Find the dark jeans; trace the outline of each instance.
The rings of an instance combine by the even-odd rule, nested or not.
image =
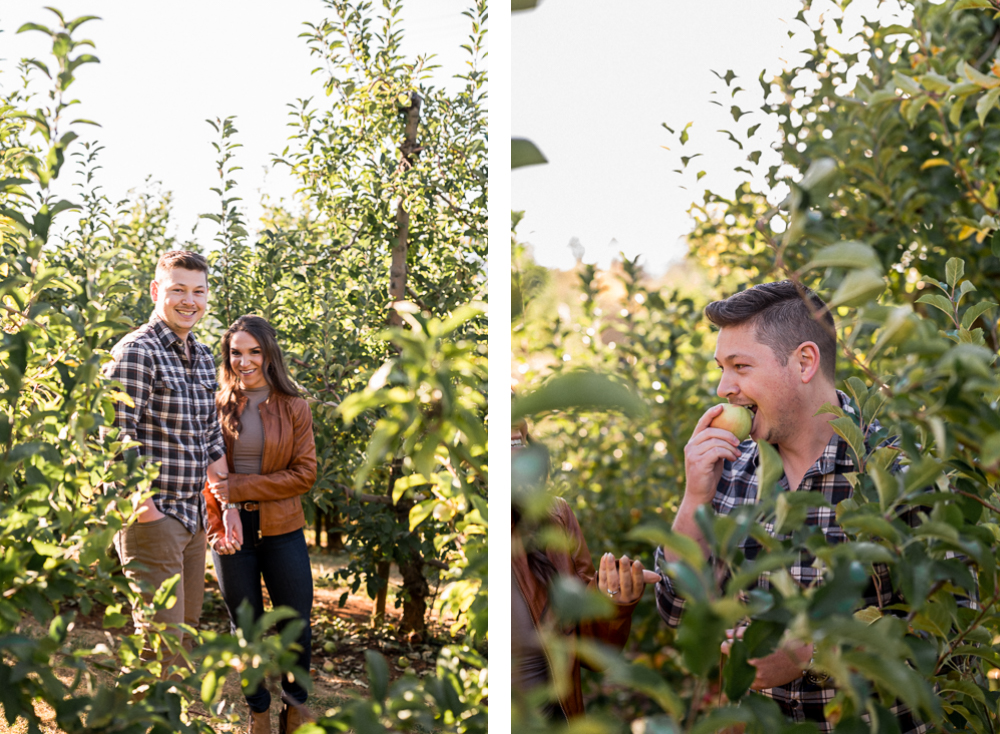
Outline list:
[[[296,610],[307,623],[297,642],[302,648],[296,664],[308,674],[311,661],[311,630],[309,625],[313,596],[313,589],[310,562],[302,529],[278,536],[257,536],[260,519],[258,511],[250,512],[240,509],[244,538],[242,548],[233,555],[222,555],[212,552],[222,594],[229,612],[232,629],[236,629],[237,610],[243,601],[247,600],[254,610],[255,620],[264,614],[261,577],[266,585],[273,607],[286,606]],[[267,687],[261,684],[255,692],[245,694],[251,710],[262,712],[269,708],[271,697]],[[305,703],[307,696],[306,691],[299,683],[283,676],[282,687],[284,692],[300,703]]]

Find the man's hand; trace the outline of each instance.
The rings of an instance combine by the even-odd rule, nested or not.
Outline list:
[[[137,506],[136,510],[137,514],[137,522],[142,523],[149,523],[160,519],[166,516],[154,504],[152,498],[147,498],[144,502]]]
[[[761,690],[784,685],[800,677],[807,668],[813,653],[812,644],[793,643],[789,642],[781,645],[771,654],[762,658],[754,658],[746,661],[758,670],[751,689]],[[734,638],[742,638],[746,625],[726,631],[727,639],[721,645],[721,654],[728,655]]]
[[[617,604],[630,604],[641,597],[646,583],[655,583],[661,579],[657,572],[645,570],[640,561],[631,561],[625,554],[618,561],[610,551],[601,557],[598,573],[598,590],[610,596]]]
[[[685,447],[685,471],[686,481],[683,502],[695,506],[708,504],[713,498],[722,475],[724,459],[735,461],[740,455],[738,448],[740,442],[730,431],[718,428],[713,428],[709,425],[723,410],[723,405],[716,405],[711,408],[701,417]]]
[[[699,507],[710,504],[715,495],[717,487],[722,475],[724,461],[728,459],[734,461],[740,457],[739,442],[731,431],[713,427],[709,425],[723,410],[722,405],[716,405],[705,412],[697,424],[685,448],[685,472],[686,480],[684,493],[673,524],[673,531],[687,536],[698,542],[706,558],[709,556],[709,548],[695,520],[695,514]],[[678,555],[665,547],[661,550],[666,561],[670,562],[678,560]]]

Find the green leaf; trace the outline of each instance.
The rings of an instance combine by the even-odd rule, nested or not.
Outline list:
[[[411,532],[425,520],[433,511],[435,506],[438,502],[437,498],[432,498],[418,503],[411,508],[409,515],[409,526]]]
[[[214,701],[219,688],[219,678],[216,670],[210,670],[205,675],[202,681],[201,690],[201,697],[202,701],[206,706],[210,706]]]
[[[553,612],[560,623],[574,625],[580,621],[614,617],[616,607],[608,596],[584,585],[578,578],[559,574],[551,584],[550,596]]]
[[[373,699],[380,703],[384,702],[386,696],[388,691],[389,677],[388,665],[385,658],[379,653],[372,650],[365,650],[366,668],[370,685],[370,689]]]
[[[953,288],[957,285],[958,281],[963,277],[965,264],[963,259],[952,257],[946,262],[946,278],[949,285]]]
[[[948,116],[948,118],[952,125],[958,127],[961,125],[961,115],[967,96],[959,96],[952,104]]]
[[[757,444],[760,456],[760,462],[756,474],[758,482],[758,494],[761,501],[770,496],[784,473],[783,463],[776,449],[766,441],[758,440]]]
[[[737,701],[749,690],[756,676],[756,668],[747,662],[748,657],[746,644],[742,640],[736,639],[733,643],[723,669],[724,691],[729,701]]]
[[[921,165],[920,168],[921,171],[931,168],[941,166],[951,166],[950,162],[946,159],[942,158],[933,158],[925,160]]]
[[[857,269],[870,268],[874,270],[881,270],[881,263],[874,249],[866,244],[854,241],[844,241],[822,248],[802,270],[804,271],[816,268],[841,267]]]
[[[987,116],[991,109],[996,106],[997,102],[1000,97],[1000,85],[992,88],[981,97],[976,105],[976,111],[980,126],[983,127]]]
[[[985,301],[969,307],[964,313],[961,320],[962,328],[969,329],[975,321],[975,320],[995,307],[997,304]]]
[[[879,505],[883,512],[887,511],[900,496],[902,489],[900,478],[898,475],[891,473],[882,467],[877,465],[873,466],[868,466],[868,472],[874,481],[879,498]]]
[[[512,12],[533,9],[536,7],[539,0],[511,0],[512,3],[511,8]]]
[[[917,299],[917,303],[926,303],[942,311],[950,317],[953,315],[953,305],[950,299],[938,294],[926,294]]]
[[[929,457],[924,457],[918,463],[907,468],[904,473],[905,491],[909,493],[917,490],[926,488],[933,484],[944,469],[944,465],[940,462]]]
[[[963,62],[963,70],[967,78],[973,83],[984,88],[991,89],[1000,85],[1000,78],[994,76],[981,73],[966,62]]]
[[[856,467],[860,470],[865,455],[864,436],[860,428],[851,417],[846,416],[832,420],[829,424],[833,430],[847,442],[856,456]]]
[[[698,570],[705,565],[704,555],[698,542],[683,534],[673,532],[669,526],[659,526],[651,524],[645,524],[637,527],[628,532],[626,537],[631,540],[643,541],[655,546],[661,546],[675,553],[679,558]]]
[[[951,88],[952,82],[947,78],[935,72],[929,72],[920,78],[921,85],[926,89],[933,92],[937,92],[941,93],[946,92]]]
[[[547,163],[547,160],[538,148],[530,141],[526,139],[511,138],[511,169],[527,166]]]
[[[885,283],[879,271],[871,269],[860,269],[849,272],[829,301],[829,308],[834,308],[840,306],[855,306],[862,305],[877,298],[885,290]]]
[[[990,0],[958,0],[952,8],[952,12],[967,9],[987,9],[992,10],[994,7]]]
[[[911,95],[917,95],[922,94],[924,90],[916,80],[897,71],[893,71],[893,79],[897,88]]]
[[[585,370],[558,375],[550,379],[536,391],[517,398],[512,404],[512,420],[515,424],[524,418],[546,412],[574,409],[601,410],[619,410],[632,417],[637,417],[646,414],[646,406],[628,387],[606,375]]]
[[[846,414],[842,408],[838,405],[834,405],[830,403],[824,403],[816,412],[814,415],[833,414],[839,417],[845,416]]]

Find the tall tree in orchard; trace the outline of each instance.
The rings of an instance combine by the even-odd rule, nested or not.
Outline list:
[[[423,631],[428,597],[427,567],[442,567],[443,546],[433,542],[442,529],[434,516],[412,517],[411,512],[428,491],[426,483],[410,481],[402,495],[393,492],[398,482],[419,473],[404,448],[383,466],[368,473],[365,487],[352,487],[354,475],[364,463],[368,439],[379,416],[376,410],[356,417],[347,427],[336,426],[337,408],[345,395],[366,387],[404,379],[395,369],[390,346],[378,337],[387,325],[402,327],[401,309],[445,319],[464,303],[485,297],[487,169],[486,76],[483,65],[487,4],[480,0],[467,13],[471,27],[468,71],[453,81],[454,91],[432,85],[432,56],[404,57],[402,1],[384,0],[377,11],[369,1],[327,0],[331,17],[303,34],[321,64],[328,104],[302,99],[292,106],[293,140],[281,157],[298,178],[313,216],[306,230],[297,232],[299,268],[315,318],[297,329],[298,377],[319,398],[316,410],[320,472],[316,502],[319,509],[336,509],[356,525],[350,539],[356,558],[349,571],[355,589],[365,580],[369,593],[380,598],[376,615],[383,614],[389,562],[397,562],[404,580],[403,629]],[[485,352],[485,318],[471,319],[458,336],[475,340]],[[421,398],[430,414],[445,396],[433,390]]]

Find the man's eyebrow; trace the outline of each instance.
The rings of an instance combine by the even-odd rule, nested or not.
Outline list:
[[[732,362],[738,360],[746,361],[750,360],[750,356],[738,353],[734,353],[726,356],[721,359],[717,356],[715,358],[716,362],[721,364],[723,361],[728,362]]]

